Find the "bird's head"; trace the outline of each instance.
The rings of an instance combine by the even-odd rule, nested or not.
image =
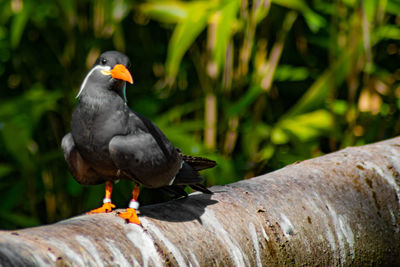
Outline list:
[[[117,51],[107,51],[100,55],[87,75],[82,83],[80,90],[77,96],[78,98],[86,89],[99,90],[104,89],[116,91],[122,97],[126,100],[125,90],[126,82],[133,84],[133,79],[128,69],[129,65],[129,58],[125,55]]]

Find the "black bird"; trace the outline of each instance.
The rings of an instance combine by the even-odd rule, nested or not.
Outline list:
[[[79,100],[73,113],[71,124],[71,132],[64,136],[61,146],[64,152],[64,156],[75,179],[80,183],[86,185],[94,185],[106,182],[106,191],[102,207],[93,210],[88,213],[110,212],[116,207],[111,201],[111,195],[114,182],[120,179],[127,179],[135,182],[135,186],[129,206],[125,212],[118,214],[129,222],[140,224],[135,211],[138,207],[139,184],[151,188],[162,188],[185,196],[184,186],[188,185],[194,189],[207,193],[212,193],[202,185],[203,180],[198,171],[216,166],[216,162],[208,159],[183,155],[179,149],[175,148],[158,127],[146,118],[128,107],[125,93],[126,82],[133,83],[133,79],[128,69],[129,61],[128,57],[118,51],[109,51],[100,55],[93,66],[84,79],[77,96]]]

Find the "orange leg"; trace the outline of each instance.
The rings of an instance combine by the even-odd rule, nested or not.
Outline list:
[[[120,217],[126,220],[126,222],[134,223],[140,225],[140,222],[137,215],[136,210],[138,209],[139,205],[139,204],[137,201],[138,195],[139,197],[140,188],[139,184],[135,184],[135,186],[132,192],[132,198],[129,205],[129,208],[126,209],[126,211],[118,214]]]
[[[111,201],[111,197],[113,186],[113,182],[108,181],[106,182],[105,191],[105,198],[103,199],[103,203],[102,207],[96,209],[90,210],[92,211],[87,212],[88,214],[99,213],[106,213],[110,212],[116,207]]]

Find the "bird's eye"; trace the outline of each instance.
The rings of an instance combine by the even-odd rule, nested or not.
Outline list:
[[[103,58],[101,61],[101,62],[104,66],[107,62],[107,60]]]

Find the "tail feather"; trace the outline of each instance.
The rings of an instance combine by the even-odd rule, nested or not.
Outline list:
[[[192,187],[191,188],[197,191],[198,191],[208,194],[213,194],[213,192],[212,192],[206,188],[206,187],[201,184],[193,184],[188,186]]]
[[[191,166],[194,170],[199,171],[210,168],[216,166],[216,162],[212,160],[206,158],[200,157],[191,156],[182,154],[182,159]]]
[[[198,184],[203,182],[204,180],[196,170],[190,165],[186,162],[184,162],[181,168],[175,178],[173,185],[185,185]]]
[[[168,186],[160,188],[162,189],[171,196],[175,198],[186,197],[189,195],[184,191],[185,186],[179,185],[171,185],[173,186]]]
[[[199,171],[210,168],[216,166],[216,162],[207,158],[197,157],[182,154],[180,150],[178,149],[183,161],[183,165],[176,176],[174,181],[172,185],[165,188],[169,192],[174,194],[177,196],[184,196],[185,193],[184,188],[187,185],[193,189],[207,194],[211,194],[213,193],[203,185],[204,180],[197,171]]]

